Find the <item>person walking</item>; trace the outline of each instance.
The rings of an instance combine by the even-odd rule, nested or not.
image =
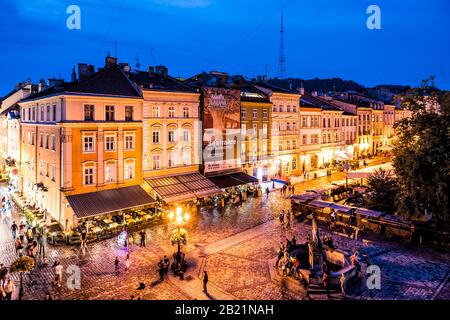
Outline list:
[[[164,279],[164,271],[163,260],[160,260],[158,264],[159,280],[159,282],[162,282]]]
[[[128,271],[130,267],[130,262],[131,264],[130,259],[130,254],[128,253],[125,260],[125,269],[126,273]]]
[[[208,293],[207,290],[208,279],[208,275],[207,271],[204,271],[203,282],[203,290],[206,294]]]
[[[3,291],[5,296],[5,300],[12,300],[12,295],[15,290],[15,285],[13,281],[9,278],[3,288]]]
[[[16,238],[15,243],[16,255],[22,256],[22,251],[23,247],[22,240],[21,242],[20,238]]]
[[[279,215],[279,220],[281,225],[285,224],[284,223],[284,210],[282,210]]]
[[[60,262],[56,261],[54,266],[55,276],[55,282],[56,286],[61,287],[62,283],[62,279],[63,267],[60,263]]]
[[[146,243],[146,231],[144,230],[143,229],[140,233],[140,245],[141,247],[145,247]]]
[[[38,246],[38,255],[44,259],[45,259],[45,239],[43,235],[41,234],[39,234],[37,238]]]
[[[342,272],[340,279],[341,293],[343,298],[345,299],[346,295],[346,275],[343,273]]]
[[[118,257],[116,257],[114,261],[115,271],[117,276],[119,273],[119,266],[120,262]]]
[[[329,276],[328,272],[324,272],[322,279],[323,285],[326,291],[326,292],[328,299],[330,295],[329,292]]]
[[[10,228],[11,230],[12,236],[15,241],[16,238],[18,227],[15,221],[14,220]]]

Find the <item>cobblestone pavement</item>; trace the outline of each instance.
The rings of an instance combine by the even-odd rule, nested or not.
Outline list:
[[[281,196],[279,192],[271,192],[269,198],[250,198],[241,207],[204,211],[194,215],[186,228],[190,234],[186,250],[188,261],[200,244],[211,247],[221,243],[203,262],[203,268],[208,271],[211,284],[239,299],[306,299],[302,295],[286,291],[271,281],[268,261],[274,257],[279,243],[295,234],[298,242],[304,242],[310,230],[309,222],[295,223],[289,231],[273,220],[280,209],[289,209],[289,201]],[[148,242],[146,248],[141,248],[136,244],[132,246],[130,270],[125,271],[123,263],[127,250],[119,246],[116,239],[90,244],[85,257],[80,257],[78,247],[47,245],[47,266],[38,266],[31,274],[24,277],[25,299],[42,299],[49,290],[55,299],[130,299],[131,295],[141,299],[195,299],[180,287],[180,282],[167,281],[157,282],[157,263],[162,256],[171,254],[175,249],[168,241],[172,227],[165,222],[147,230]],[[381,290],[368,290],[364,279],[349,288],[349,298],[358,299],[450,299],[450,285],[448,281],[450,270],[450,254],[425,247],[409,249],[401,242],[390,241],[363,234],[358,241],[336,234],[331,234],[337,247],[346,250],[364,249],[371,261],[380,266],[382,274]],[[58,288],[52,284],[54,277],[52,265],[58,259],[66,269],[75,264],[81,268],[81,290],[70,290],[65,286]],[[16,257],[13,243],[9,233],[9,219],[4,219],[0,225],[0,262],[9,267]],[[296,185],[297,193],[330,181],[327,177]],[[246,237],[240,242],[238,237],[246,231],[258,230],[252,237]],[[117,255],[121,262],[120,274],[115,274],[114,260]],[[322,234],[330,233],[325,226],[320,226]],[[333,175],[333,180],[343,179],[343,174]],[[13,274],[13,278],[18,288],[19,275]],[[141,282],[146,285],[144,290],[136,290]],[[230,238],[230,246],[225,245]],[[65,280],[71,274],[65,274]]]

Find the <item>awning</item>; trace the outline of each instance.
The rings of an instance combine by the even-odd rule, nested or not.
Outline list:
[[[314,200],[310,202],[310,205],[321,208],[331,207],[330,206],[334,203],[325,201],[319,200]]]
[[[355,208],[348,206],[337,204],[336,203],[332,203],[329,207],[338,211],[344,212],[347,213],[355,209]]]
[[[210,180],[218,187],[222,189],[223,189],[236,186],[244,185],[250,183],[257,183],[258,179],[242,172],[238,172],[240,173],[233,173],[224,175],[209,177],[209,181]]]
[[[174,176],[149,178],[145,180],[152,189],[167,203],[171,203],[184,202],[196,199],[200,197],[210,196],[216,194],[221,193],[221,190],[211,181],[198,172]]]
[[[290,200],[296,203],[305,203],[308,201],[312,200],[317,199],[318,195],[314,193],[307,193],[303,194],[290,196]]]
[[[384,215],[385,215],[385,213],[380,211],[371,210],[363,208],[357,208],[356,210],[356,214],[374,218],[378,218]]]
[[[133,186],[121,188],[81,194],[68,196],[66,197],[77,218],[86,218],[101,215],[109,214],[125,210],[152,205],[156,202],[146,191],[139,186]]]

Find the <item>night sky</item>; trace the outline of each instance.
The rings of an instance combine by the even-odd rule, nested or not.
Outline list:
[[[436,75],[436,86],[450,90],[450,2],[446,0],[290,0],[113,0],[109,1],[91,0],[26,0],[14,1],[0,0],[0,97],[11,90],[15,83],[30,78],[35,82],[42,78],[61,76],[69,79],[72,66],[82,62],[102,66],[108,50],[114,55],[114,41],[118,42],[118,59],[134,66],[138,54],[142,70],[149,65],[162,64],[167,66],[171,75],[188,77],[202,71],[218,70],[252,77],[265,73],[266,63],[270,78],[278,75],[278,67],[280,15],[282,9],[285,17],[286,77],[314,78],[339,77],[356,81],[367,86],[379,84],[401,84],[416,85],[430,74]],[[381,8],[381,30],[370,30],[366,28],[367,6],[375,4]],[[66,28],[67,7],[74,4],[81,8],[81,30],[70,30]]]

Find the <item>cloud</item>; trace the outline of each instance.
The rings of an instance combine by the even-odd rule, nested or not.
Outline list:
[[[186,8],[204,8],[210,5],[212,1],[213,0],[155,0],[156,3],[163,5],[179,7]]]

